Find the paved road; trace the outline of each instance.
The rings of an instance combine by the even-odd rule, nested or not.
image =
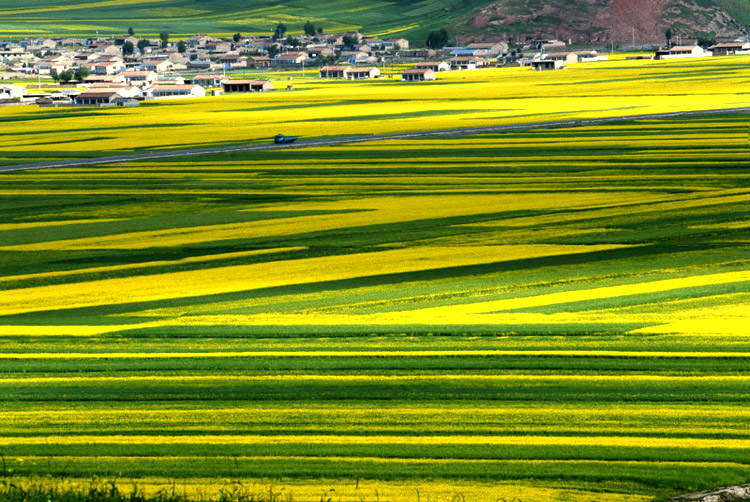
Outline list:
[[[439,136],[464,136],[518,130],[544,129],[585,126],[627,120],[655,119],[704,115],[713,115],[738,112],[750,112],[750,106],[734,108],[623,116],[513,124],[478,127],[472,127],[371,135],[313,139],[278,145],[273,143],[240,145],[208,148],[175,150],[84,159],[65,160],[5,166],[0,166],[0,173],[17,171],[72,167],[130,162],[144,160],[149,160],[222,153],[305,148],[394,139]]]

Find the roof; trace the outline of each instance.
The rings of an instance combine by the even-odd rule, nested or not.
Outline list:
[[[408,69],[401,72],[404,74],[422,74],[427,73],[433,71],[429,69]]]
[[[300,52],[289,52],[284,54],[276,56],[274,59],[295,59],[302,56],[306,57],[308,56],[304,53]]]
[[[227,77],[222,75],[216,74],[200,74],[193,77],[193,80],[208,79],[230,79]]]
[[[721,48],[742,48],[746,46],[750,45],[750,43],[746,42],[731,42],[727,43],[721,43],[713,45],[708,49]]]
[[[452,62],[474,61],[478,62],[485,61],[486,61],[486,59],[481,57],[465,56],[458,56],[451,59]]]
[[[372,71],[378,69],[375,67],[356,67],[349,70],[352,72],[361,72],[363,73],[368,72],[368,73]]]
[[[321,71],[342,71],[351,70],[351,67],[347,66],[325,66],[321,68]]]
[[[435,66],[448,63],[441,61],[438,62],[420,62],[416,64],[417,68],[421,67],[430,66]],[[473,59],[475,58],[470,58]]]
[[[114,90],[109,91],[91,92],[83,92],[77,96],[80,98],[108,98],[118,94],[118,91]]]
[[[684,46],[674,46],[670,49],[668,50],[672,51],[685,50],[689,50],[691,51],[699,47],[695,45],[686,45]]]
[[[229,79],[224,82],[224,84],[242,84],[259,85],[267,83],[271,83],[270,82],[269,80],[259,80],[239,79]]]
[[[130,71],[125,71],[121,74],[124,76],[132,77],[137,76],[146,76],[151,75],[156,73],[152,71],[138,71],[132,70]]]
[[[151,88],[154,90],[191,90],[200,86],[196,84],[161,84],[159,85],[155,85]]]

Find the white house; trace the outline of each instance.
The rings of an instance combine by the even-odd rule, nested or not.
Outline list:
[[[121,75],[129,85],[131,85],[143,87],[149,85],[158,79],[158,73],[151,71],[144,71],[130,70],[122,73]]]
[[[229,80],[229,77],[224,75],[214,74],[199,74],[190,80],[192,83],[200,85],[205,88],[220,87],[224,81]]]
[[[24,87],[13,84],[8,85],[0,85],[0,99],[10,99],[19,98],[23,97],[26,93],[26,89]]]
[[[301,52],[289,52],[284,54],[276,56],[273,60],[274,63],[278,65],[289,66],[293,66],[300,65],[308,59],[307,53]]]
[[[368,67],[364,68],[360,67],[355,67],[348,70],[346,79],[354,80],[361,79],[371,79],[375,78],[380,77],[381,73],[377,67]]]
[[[174,64],[171,60],[167,59],[160,60],[149,60],[144,62],[142,66],[144,71],[153,71],[158,73],[162,73],[167,72],[174,70]]]
[[[416,64],[415,68],[420,69],[429,69],[436,73],[441,72],[450,71],[451,67],[449,63],[442,61],[440,62],[421,62]]]
[[[711,52],[705,52],[702,47],[695,45],[689,45],[685,46],[674,46],[671,48],[662,48],[657,50],[655,54],[655,59],[664,59],[687,58],[711,56]]]
[[[195,84],[171,84],[161,84],[145,89],[144,92],[145,96],[153,99],[176,98],[184,98],[205,97],[205,91],[202,86]]]
[[[92,72],[97,75],[111,75],[115,74],[124,69],[124,63],[117,61],[108,61],[104,62],[98,62],[92,65]]]

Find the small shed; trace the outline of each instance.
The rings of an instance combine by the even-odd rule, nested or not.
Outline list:
[[[451,67],[449,63],[445,62],[419,62],[414,68],[421,69],[429,69],[436,73],[441,72],[450,71]]]
[[[344,79],[348,78],[348,74],[352,67],[346,66],[323,66],[320,70],[320,78],[329,79]]]
[[[532,61],[531,66],[532,70],[539,71],[551,70],[555,70],[564,68],[563,61],[559,60],[554,60],[544,59],[542,60]]]
[[[364,68],[353,68],[349,70],[347,78],[351,80],[362,79],[370,79],[379,77],[381,75],[380,70],[376,67],[366,67]]]
[[[227,80],[222,83],[222,85],[224,92],[263,92],[270,91],[274,89],[273,83],[268,80],[242,80],[238,79],[236,80]]]
[[[429,69],[415,69],[417,68],[405,70],[402,74],[401,81],[422,81],[435,80],[435,72]]]
[[[89,91],[83,92],[74,98],[74,103],[77,105],[100,106],[113,104],[117,98],[122,96],[116,91],[110,90],[101,92],[93,91]]]

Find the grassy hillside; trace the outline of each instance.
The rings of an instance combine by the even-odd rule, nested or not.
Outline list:
[[[92,34],[98,31],[102,35],[123,34],[130,25],[140,34],[156,34],[165,30],[173,34],[218,33],[270,34],[279,21],[287,24],[291,34],[300,33],[307,19],[331,33],[359,29],[370,35],[406,35],[422,42],[429,28],[450,24],[450,19],[486,2],[482,0],[384,0],[376,2],[362,3],[349,0],[291,0],[283,2],[272,0],[241,1],[237,0],[82,0],[74,3],[58,0],[7,0],[0,7],[0,35],[45,34]]]

